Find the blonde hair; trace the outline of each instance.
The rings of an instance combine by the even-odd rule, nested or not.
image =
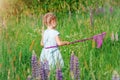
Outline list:
[[[51,21],[54,20],[56,23],[56,17],[53,13],[49,12],[50,13],[46,13],[43,18],[43,23],[46,27],[47,26],[51,25]]]

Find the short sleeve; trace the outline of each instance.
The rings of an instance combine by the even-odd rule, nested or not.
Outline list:
[[[55,30],[54,32],[54,36],[59,36],[61,34],[59,32]]]

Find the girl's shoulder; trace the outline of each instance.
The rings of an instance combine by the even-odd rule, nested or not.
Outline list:
[[[59,33],[57,30],[53,29],[46,29],[45,32],[50,32],[55,33]]]
[[[44,33],[46,34],[50,34],[57,35],[60,33],[56,30],[54,29],[46,29]]]
[[[59,33],[57,30],[53,29],[53,32],[58,33]]]

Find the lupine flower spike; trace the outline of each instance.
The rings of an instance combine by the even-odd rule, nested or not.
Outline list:
[[[78,59],[74,54],[74,52],[72,52],[70,60],[70,72],[72,80],[80,80],[80,75],[79,64]]]
[[[41,79],[41,70],[40,59],[38,62],[38,73],[39,75],[37,79],[39,79],[37,80]]]
[[[74,78],[74,52],[72,52],[70,60],[70,73],[73,80]]]
[[[38,67],[37,58],[34,50],[33,49],[31,62],[32,68],[32,77],[36,79],[38,76],[39,78],[39,72]]]
[[[70,60],[70,71],[73,71],[74,65],[74,52],[72,52]]]
[[[41,79],[42,80],[48,80],[49,74],[49,70],[48,61],[46,59],[44,62],[40,62],[40,67],[39,68]]]
[[[44,65],[41,61],[40,64],[40,72],[41,80],[45,80],[45,76]]]
[[[74,71],[75,80],[80,80],[80,75],[79,64],[78,59],[75,55],[75,73]]]
[[[60,67],[56,69],[56,79],[59,80],[63,80],[62,72],[60,68]]]
[[[48,61],[46,59],[44,62],[44,68],[45,76],[45,80],[48,80],[49,76],[49,68]]]
[[[111,41],[114,41],[114,33],[112,31],[111,36]]]
[[[117,71],[113,71],[112,80],[120,80],[119,73],[118,75]]]

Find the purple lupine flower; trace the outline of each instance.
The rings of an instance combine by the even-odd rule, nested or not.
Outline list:
[[[80,80],[80,75],[79,64],[78,59],[75,55],[75,71],[74,76],[75,74],[75,80]]]
[[[74,52],[72,52],[70,60],[70,71],[72,72],[74,69]]]
[[[48,80],[49,74],[49,68],[48,61],[46,59],[44,62],[44,68],[45,80]]]
[[[39,76],[39,72],[38,67],[37,58],[35,52],[33,50],[31,62],[32,68],[32,76],[33,78],[37,78]]]
[[[59,80],[63,80],[62,72],[60,68],[57,68],[56,73],[56,79]]]
[[[49,71],[49,67],[48,62],[46,59],[44,62],[40,62],[40,70],[39,68],[40,72],[41,80],[48,80]]]
[[[41,80],[45,80],[45,74],[44,67],[44,63],[40,62],[40,72]]]
[[[97,44],[97,48],[100,48],[102,46],[103,40],[106,34],[106,32],[102,32],[104,33],[93,36],[93,38]]]
[[[39,73],[38,79],[41,79],[41,68],[40,63],[42,62],[38,61],[38,75]]]
[[[71,78],[76,80],[80,80],[80,75],[79,64],[78,59],[74,54],[73,52],[72,52],[70,60],[70,68]]]

